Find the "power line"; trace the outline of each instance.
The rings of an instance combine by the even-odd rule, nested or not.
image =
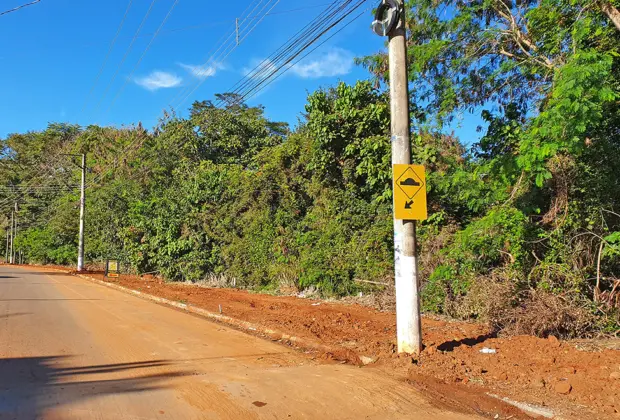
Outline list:
[[[238,28],[237,24],[238,20],[235,20],[232,30],[228,35],[224,34],[222,36],[215,45],[219,45],[218,49],[214,46],[212,50],[209,52],[209,56],[206,62],[201,66],[203,70],[199,72],[196,76],[197,78],[204,76],[208,65],[212,62],[216,54],[224,47],[228,44],[229,40],[234,37]],[[174,102],[183,97],[192,89],[191,84],[186,87],[180,91],[176,93],[174,97],[170,101],[171,107]],[[244,19],[243,16],[250,10],[251,6],[259,1],[257,0],[253,0],[246,8],[241,14],[242,19],[243,17],[242,23],[247,19],[247,15]],[[255,10],[258,5],[257,3],[253,9],[251,13]],[[235,43],[232,44],[234,47]]]
[[[271,80],[268,80],[266,84],[258,90],[254,91],[242,96],[241,100],[246,100],[254,96],[258,91],[263,89],[273,83],[289,70],[302,60],[307,57],[313,52],[319,48],[336,35],[343,30],[352,23],[363,15],[371,9],[369,8],[361,12],[324,40],[315,47],[302,56],[299,57]]]
[[[15,202],[24,203],[26,200],[26,196],[25,194],[19,197],[8,197],[0,201],[0,213],[4,213],[5,211],[10,210],[13,206]],[[46,193],[54,195],[46,197],[50,199],[57,198],[57,194],[65,192],[74,191],[79,189],[79,186],[75,187],[68,187],[60,188],[57,190],[42,192],[33,192],[37,196],[37,200],[41,201],[42,199],[41,194]],[[36,197],[28,197],[31,199]]]
[[[162,30],[159,34],[159,37],[180,32],[197,29],[208,28],[226,25],[234,25],[237,20],[231,19],[232,20],[209,21],[209,23],[190,25],[166,30]],[[319,3],[321,4],[310,5],[302,7],[291,9],[271,12],[266,14],[265,16],[272,16],[290,14],[325,6],[332,3]],[[91,43],[79,45],[79,47],[92,47],[98,45],[98,42],[91,42]],[[138,35],[138,38],[145,38],[153,35],[153,33],[145,33]],[[248,20],[254,20],[260,18],[260,15],[248,16]],[[128,38],[130,37],[120,37],[120,39]]]
[[[365,0],[354,1],[349,0],[344,2],[334,9],[328,9],[303,28],[290,40],[274,53],[270,57],[269,65],[261,64],[235,85],[235,92],[239,94],[240,99],[247,98],[274,81],[307,55],[313,52],[364,13],[363,11],[330,36],[311,49],[309,48],[336,26],[341,23],[363,4]],[[0,186],[0,193],[11,192],[15,198],[23,198],[29,193],[47,193],[62,192],[66,187],[70,190],[77,187],[65,186],[56,186],[48,185],[54,180],[49,180],[46,184],[37,186],[28,184],[20,186],[13,191],[3,190]],[[262,0],[256,4],[252,13],[263,4],[260,13],[257,23],[249,29],[241,30],[242,40],[246,38],[279,1],[269,0],[264,4]],[[86,186],[91,187],[105,177],[118,164],[118,159],[114,159],[113,165],[95,176]],[[218,50],[209,59],[205,64],[212,62],[219,50],[226,47],[218,56],[226,56],[234,50],[236,43],[227,47],[228,42],[224,41]],[[141,150],[140,146],[131,151],[130,155],[124,155],[127,151],[140,141],[139,135],[125,146],[122,153],[125,158],[129,158]],[[163,26],[178,0],[176,0],[168,14],[156,32],[134,68],[136,69],[153,41]],[[4,202],[0,200],[0,208],[4,207],[12,197],[7,197]],[[186,100],[201,84],[200,82],[179,104]],[[146,18],[150,12],[150,8],[136,34],[138,35]],[[262,13],[268,6],[272,6],[266,13]],[[338,1],[329,4],[335,6]],[[249,19],[247,15],[243,21]],[[234,31],[228,38],[235,34]]]
[[[115,97],[113,99],[106,112],[108,112],[113,106],[118,98],[122,93],[127,84],[132,78],[135,71],[139,66],[152,44],[167,21],[172,13],[179,0],[174,0],[174,2],[170,8],[167,14],[156,31],[153,35],[149,43],[145,48],[142,54],[132,69],[129,75]]]
[[[29,179],[25,184],[21,184],[22,189],[26,189],[34,188],[38,178],[42,177],[48,173],[54,170],[53,165],[60,163],[60,157],[63,154],[59,152],[54,156],[41,168],[33,175]],[[53,172],[51,175],[55,175]]]
[[[108,84],[101,98],[96,107],[95,112],[99,109],[112,84],[116,78],[122,66],[126,60],[141,30],[148,18],[152,10],[156,0],[152,0],[147,11],[127,48],[125,53],[117,67],[116,71]]]
[[[41,200],[41,194],[52,194],[55,196],[59,193],[67,191],[72,191],[80,187],[77,185],[58,185],[53,187],[48,183],[49,189],[36,189],[33,187],[26,188],[19,192],[15,191],[12,195],[7,194],[7,196],[0,200],[0,212],[3,212],[12,207],[15,202],[25,202],[28,195],[32,195],[38,196],[38,199]],[[0,191],[0,194],[7,192],[5,191]],[[30,200],[35,197],[29,196]]]
[[[342,4],[338,8],[333,8],[338,2],[334,1],[329,8],[306,25],[270,56],[263,60],[233,87],[232,92],[237,94],[241,92],[254,81],[258,80],[270,71],[277,70],[281,60],[286,58],[290,51],[293,51],[296,46],[301,43],[316,31],[320,31],[326,20],[332,18],[335,14],[344,9],[350,1]],[[327,17],[321,16],[327,13]]]
[[[108,167],[107,171],[103,171],[96,175],[91,181],[86,184],[87,189],[93,186],[102,179],[115,168],[118,163],[118,158],[114,158],[113,167]],[[126,160],[128,157],[125,155],[129,149],[136,145],[140,138],[139,136],[136,136],[129,144],[125,146],[123,150],[118,154],[122,155]],[[130,160],[140,149],[141,145],[133,149],[133,153],[128,156]]]
[[[223,51],[218,57],[214,59],[213,56],[203,65],[203,68],[208,68],[209,63],[216,63],[222,61],[228,57],[232,51],[247,38],[262,21],[265,17],[279,2],[279,0],[275,0],[267,12],[262,15],[256,23],[247,30],[239,35],[240,37],[238,42],[234,39],[231,41],[233,42],[232,47],[227,51]],[[179,107],[203,84],[206,78],[199,79],[198,83],[177,103],[177,107]],[[268,8],[272,0],[269,0],[262,8],[260,14],[267,6]],[[236,32],[232,32],[229,36],[227,40],[236,34]],[[259,3],[251,13],[261,4]],[[240,23],[242,24],[245,22],[246,19]]]
[[[330,4],[330,7],[324,11],[303,27],[273,53],[248,72],[245,77],[238,81],[229,92],[237,93],[250,84],[254,80],[256,80],[271,69],[275,69],[279,60],[283,57],[297,44],[301,42],[313,31],[320,29],[321,21],[326,19],[322,15],[329,11],[328,17],[330,17],[345,7],[350,0],[342,4],[337,8],[333,8],[339,2],[336,0]]]
[[[112,40],[109,47],[102,64],[90,90],[84,102],[83,107],[81,112],[83,113],[86,107],[88,100],[92,94],[99,79],[103,71],[111,53],[116,42],[130,10],[133,0],[129,0],[128,4],[122,19]]]
[[[260,63],[234,86],[231,93],[237,96],[237,102],[256,94],[260,90],[278,78],[295,64],[322,45],[329,39],[335,35],[335,33],[304,55],[301,55],[321,38],[363,5],[366,0],[359,0],[355,2],[351,0],[347,0],[335,8],[328,8],[293,36],[269,57]],[[225,103],[222,99],[215,105],[220,106]],[[365,12],[361,12],[357,17],[347,23],[346,26]],[[340,2],[332,2],[333,7]]]
[[[30,190],[34,191],[39,190],[46,190],[57,189],[65,186],[57,185],[44,185],[30,186],[14,185],[12,186],[0,186],[0,192],[17,192],[26,190]],[[66,184],[63,185],[69,187],[72,185]]]
[[[35,4],[40,2],[42,0],[34,0],[32,2],[18,6],[12,9],[7,10],[2,12],[0,12],[0,16],[13,12],[17,11],[21,9]]]
[[[0,201],[0,206],[17,201],[21,201],[29,194],[35,192],[37,188],[41,188],[49,185],[55,180],[59,179],[53,177],[58,174],[55,171],[57,170],[56,165],[60,164],[63,157],[66,157],[62,148],[55,155],[48,159],[43,166],[33,175],[31,175],[28,181],[17,186],[9,186],[8,188],[14,191],[5,191],[8,196]],[[37,184],[40,182],[39,178],[49,175],[46,181],[45,180],[42,185]],[[70,188],[65,184],[58,187]]]

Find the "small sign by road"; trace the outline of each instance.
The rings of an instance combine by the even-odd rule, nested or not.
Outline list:
[[[115,278],[119,277],[120,273],[120,265],[118,260],[106,260],[105,273],[105,277],[114,278]]]

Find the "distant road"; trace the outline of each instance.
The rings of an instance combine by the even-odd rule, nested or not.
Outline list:
[[[427,401],[410,386],[376,374],[372,370],[340,365],[321,365],[290,349],[81,279],[56,272],[36,269],[0,266],[0,419],[327,419],[463,419],[472,417],[441,410]]]

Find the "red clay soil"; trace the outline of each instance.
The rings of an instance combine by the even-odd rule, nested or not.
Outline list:
[[[620,419],[620,340],[594,341],[560,341],[552,337],[545,339],[528,336],[494,338],[486,326],[478,324],[423,318],[423,328],[425,349],[419,358],[399,357],[395,350],[395,314],[388,312],[380,312],[366,306],[312,300],[287,296],[275,296],[231,289],[217,289],[163,282],[156,279],[143,279],[133,276],[123,276],[119,279],[104,279],[135,290],[200,307],[217,313],[221,304],[223,314],[301,337],[318,340],[328,345],[344,347],[377,360],[371,365],[389,374],[406,376],[413,385],[432,394],[450,395],[453,400],[447,402],[452,404],[466,401],[470,405],[480,404],[480,412],[490,412],[488,394],[493,394],[551,409],[563,418],[588,419]],[[494,349],[496,353],[486,354],[479,352],[484,347]],[[93,277],[103,280],[102,273],[88,273]],[[522,414],[515,412],[513,418],[523,418]]]

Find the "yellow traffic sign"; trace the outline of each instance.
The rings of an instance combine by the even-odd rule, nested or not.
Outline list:
[[[106,260],[105,271],[105,277],[114,278],[115,278],[119,277],[120,273],[120,265],[118,260]]]
[[[405,220],[423,220],[427,219],[427,203],[426,190],[425,169],[423,165],[393,164],[394,183],[393,187],[394,197],[394,214],[396,219]]]

